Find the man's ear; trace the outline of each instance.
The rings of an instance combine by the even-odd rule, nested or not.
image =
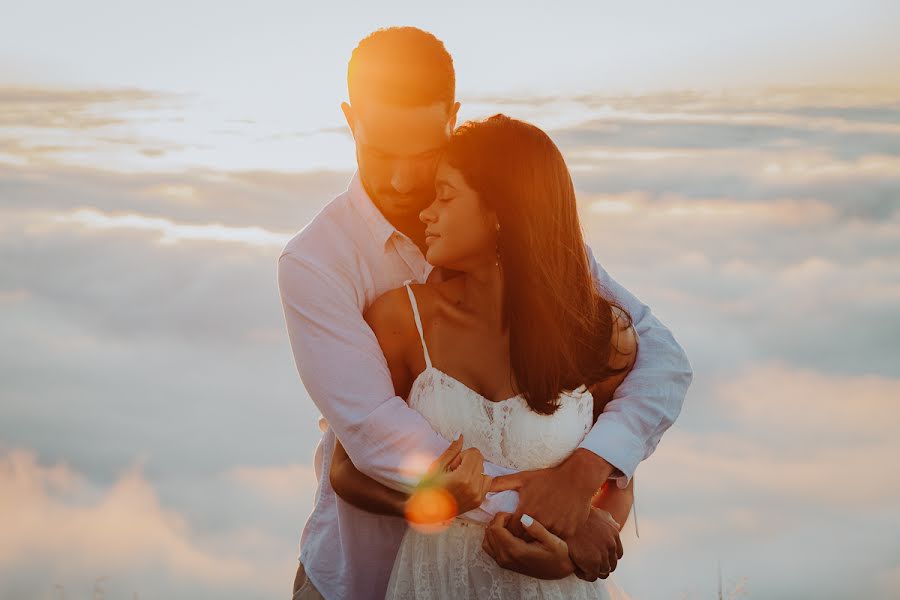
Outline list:
[[[353,109],[349,103],[345,102],[341,102],[341,109],[345,117],[347,123],[352,133],[355,139],[355,133],[354,129],[355,123],[355,119]]]
[[[450,113],[450,117],[449,124],[450,122],[451,135],[455,131],[456,127],[458,112],[461,105],[460,102],[455,102],[451,109]]]

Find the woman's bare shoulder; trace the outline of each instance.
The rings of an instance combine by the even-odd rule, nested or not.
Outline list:
[[[405,287],[401,287],[389,291],[377,298],[363,314],[366,321],[380,339],[382,333],[392,333],[396,335],[409,333],[410,327],[415,328],[409,297]]]
[[[406,286],[389,291],[377,298],[364,314],[364,318],[379,338],[390,336],[390,337],[415,340],[418,345],[418,334],[415,324],[411,302]],[[415,296],[417,308],[423,323],[429,322],[441,305],[454,298],[458,282],[442,281],[437,283],[411,284],[409,286]]]

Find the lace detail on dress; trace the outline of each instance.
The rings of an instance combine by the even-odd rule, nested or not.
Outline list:
[[[490,401],[448,374],[433,366],[421,372],[412,385],[409,397],[409,405],[422,414],[439,434],[448,439],[455,439],[461,432],[465,437],[465,447],[477,447],[488,461],[498,465],[519,470],[537,469],[559,464],[578,446],[592,426],[593,412],[593,398],[589,392],[565,394],[560,398],[560,406],[553,415],[542,415],[531,410],[521,394],[501,401]]]
[[[478,448],[489,462],[520,470],[543,468],[557,464],[576,449],[593,424],[593,398],[589,392],[575,391],[560,398],[560,406],[553,415],[542,415],[532,411],[522,396],[495,402],[487,399],[448,374],[432,366],[425,369],[414,381],[409,396],[409,405],[420,412],[443,437],[454,440],[461,432],[465,437],[465,446]],[[541,580],[503,569],[481,548],[485,531],[482,525],[457,519],[441,533],[423,533],[413,529],[407,530],[393,568],[387,598],[408,599],[472,598],[495,600],[520,599],[608,599],[627,598],[611,579],[586,582],[573,575],[561,580]]]
[[[441,534],[427,534],[412,530],[407,531],[393,568],[387,598],[399,600],[448,599],[530,600],[535,599],[586,600],[610,600],[620,597],[617,586],[608,579],[588,582],[579,579],[574,575],[558,580],[541,580],[500,568],[482,548],[484,527],[457,519]]]

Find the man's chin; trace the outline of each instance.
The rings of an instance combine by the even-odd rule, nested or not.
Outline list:
[[[428,201],[411,200],[392,200],[382,206],[384,211],[392,216],[399,218],[406,218],[413,217],[418,218],[419,213],[428,206]]]

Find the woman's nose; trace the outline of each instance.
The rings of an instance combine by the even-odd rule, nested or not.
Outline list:
[[[421,211],[419,214],[419,218],[423,223],[428,224],[434,221],[434,215],[429,206]]]

